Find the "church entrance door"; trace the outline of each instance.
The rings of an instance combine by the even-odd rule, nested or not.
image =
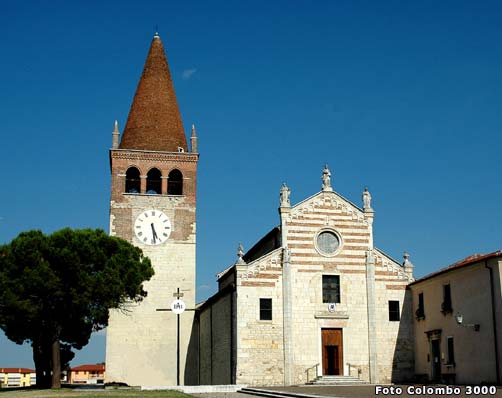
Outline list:
[[[342,329],[321,329],[322,343],[322,357],[323,375],[341,375],[343,372],[343,344]]]

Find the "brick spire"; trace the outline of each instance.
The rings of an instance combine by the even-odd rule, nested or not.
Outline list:
[[[132,104],[119,148],[124,149],[131,149],[173,152],[178,152],[180,147],[187,152],[187,143],[172,81],[163,45],[157,32],[153,39],[137,89]]]

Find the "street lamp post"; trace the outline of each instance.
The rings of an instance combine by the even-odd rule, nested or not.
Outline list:
[[[455,316],[455,318],[458,324],[461,326],[474,329],[474,331],[480,332],[480,324],[463,324],[463,315],[459,312],[457,312]]]

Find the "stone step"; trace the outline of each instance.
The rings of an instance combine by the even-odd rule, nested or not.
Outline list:
[[[360,380],[360,379],[354,376],[319,376],[318,379],[331,380]]]
[[[352,385],[367,384],[367,382],[356,377],[352,376],[321,376],[316,379],[308,384],[321,385]]]
[[[259,388],[243,388],[237,392],[241,393],[248,394],[256,396],[260,396],[272,398],[322,398],[321,396],[301,393],[297,393],[281,391],[270,390]]]

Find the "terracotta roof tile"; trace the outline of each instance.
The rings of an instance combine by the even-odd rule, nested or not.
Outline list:
[[[0,373],[34,373],[37,372],[33,369],[27,368],[11,367],[8,367],[4,368],[0,368]]]
[[[177,152],[179,147],[187,152],[187,143],[170,73],[163,45],[159,36],[155,35],[152,41],[142,74],[133,101],[119,147],[121,149],[130,149]]]
[[[455,263],[448,266],[437,271],[427,275],[414,281],[411,285],[418,283],[444,273],[460,268],[471,265],[490,258],[497,257],[502,257],[502,249],[494,252],[486,254],[474,254],[467,257]]]
[[[101,364],[84,364],[86,365],[82,365],[74,367],[71,368],[71,371],[87,371],[92,372],[90,371],[99,372],[104,372],[105,370],[105,365]]]

